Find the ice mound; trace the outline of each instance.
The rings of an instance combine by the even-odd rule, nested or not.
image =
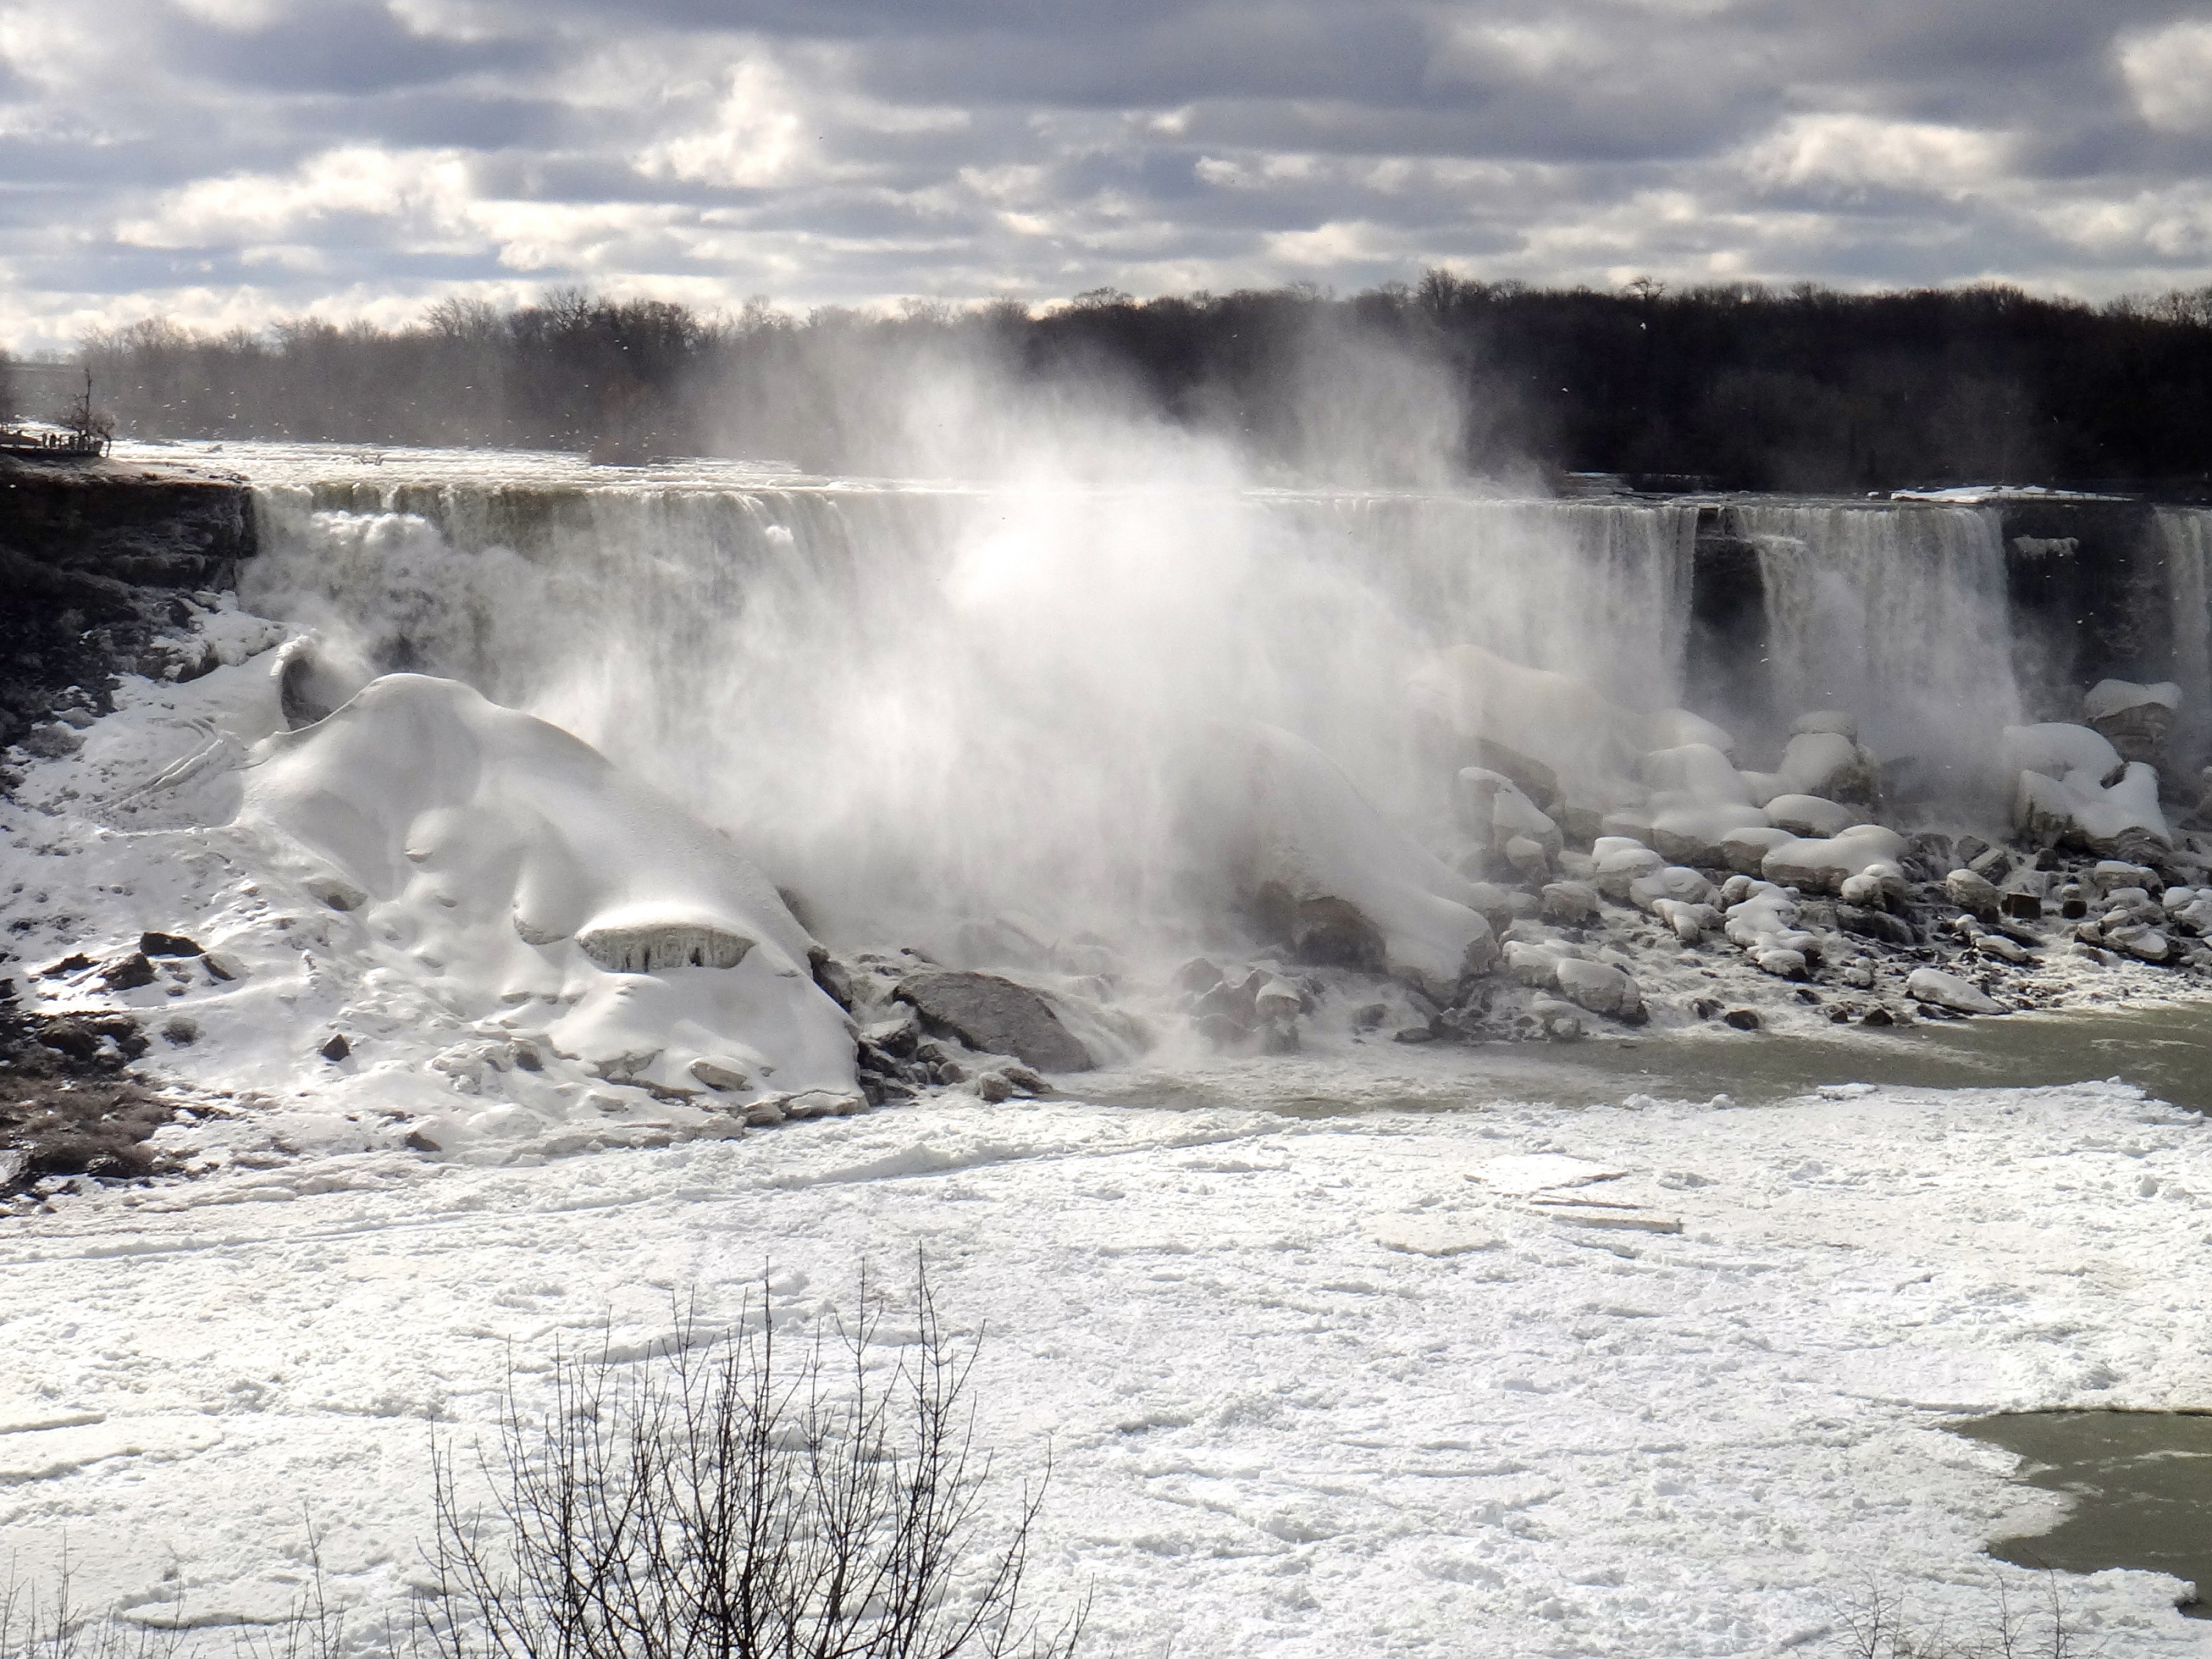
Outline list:
[[[240,826],[273,831],[307,869],[305,884],[357,921],[380,969],[430,983],[441,1006],[516,1039],[534,1039],[588,1076],[670,1092],[696,1093],[699,1060],[780,1090],[853,1087],[854,1047],[845,1015],[812,981],[809,938],[771,885],[720,836],[559,727],[492,703],[460,683],[397,674],[377,680],[316,724],[267,738],[252,750]]]

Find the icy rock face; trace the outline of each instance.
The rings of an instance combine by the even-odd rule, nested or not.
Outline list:
[[[2174,681],[2147,685],[2107,678],[2089,690],[2082,702],[2086,724],[2109,740],[2124,760],[2156,765],[2163,760],[2166,743],[2176,722],[2183,690]]]
[[[2170,848],[2172,838],[2159,802],[2157,771],[2142,762],[2124,762],[2108,738],[2089,727],[2056,723],[2006,728],[2002,752],[2006,770],[2018,775],[2014,811],[2016,828],[2022,836],[2107,855],[2122,850],[2131,840],[2144,839]]]
[[[1071,1073],[1092,1069],[1092,1058],[1039,994],[1000,977],[978,973],[938,969],[909,975],[900,982],[894,997],[913,1006],[927,1029],[952,1035],[972,1049],[983,1053],[1009,1054],[1043,1073]],[[1268,988],[1264,984],[1256,990],[1255,1001],[1266,1000]],[[1288,996],[1294,1013],[1299,1000],[1293,990]],[[1263,1019],[1273,1011],[1262,1009]]]
[[[455,1012],[542,1036],[553,1051],[604,1077],[674,1088],[696,1087],[690,1063],[702,1057],[785,1087],[852,1088],[854,1048],[843,1013],[814,984],[807,969],[810,939],[767,881],[724,838],[560,728],[495,704],[456,682],[402,674],[377,680],[318,723],[265,739],[254,751],[240,823],[273,830],[325,885],[360,897],[356,911],[386,969],[431,983]]]
[[[1277,727],[1255,726],[1220,731],[1213,754],[1192,784],[1194,816],[1243,902],[1304,960],[1384,970],[1446,995],[1468,974],[1487,972],[1498,960],[1496,937],[1480,910],[1477,888],[1371,807],[1339,767],[1315,746]]]

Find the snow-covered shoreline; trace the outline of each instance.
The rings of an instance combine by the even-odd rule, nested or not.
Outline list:
[[[781,1319],[848,1301],[860,1264],[894,1270],[922,1249],[956,1323],[989,1328],[979,1381],[984,1433],[1017,1478],[1054,1459],[1042,1577],[1062,1588],[1094,1584],[1102,1650],[1136,1653],[1756,1654],[1808,1645],[1871,1580],[1902,1592],[1931,1619],[1979,1617],[1994,1579],[2029,1580],[1978,1553],[1984,1537],[2055,1513],[2053,1499],[2008,1484],[2004,1455],[1941,1432],[1954,1414],[2052,1407],[2206,1407],[2212,1152],[2202,1121],[2113,1085],[2027,1092],[1832,1090],[1779,1108],[1508,1106],[1309,1123],[1259,1112],[935,1101],[765,1136],[483,1170],[372,1153],[66,1199],[0,1231],[0,1263],[33,1291],[7,1312],[0,1543],[37,1568],[68,1538],[83,1593],[159,1617],[181,1593],[185,1618],[273,1617],[297,1590],[306,1511],[360,1627],[403,1602],[429,1514],[424,1469],[433,1429],[465,1438],[487,1426],[509,1357],[527,1371],[607,1335],[634,1352],[667,1333],[673,1298],[726,1320],[765,1271]],[[2178,1616],[2171,1580],[2109,1572],[2067,1585],[2075,1613],[2126,1653],[2212,1651],[2212,1626]]]

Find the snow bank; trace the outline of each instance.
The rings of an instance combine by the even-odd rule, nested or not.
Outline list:
[[[494,704],[459,683],[398,674],[377,680],[324,721],[264,739],[252,754],[240,824],[274,831],[295,851],[307,882],[335,877],[358,894],[349,909],[379,970],[427,982],[447,1008],[608,1080],[696,1092],[694,1060],[738,1061],[757,1088],[853,1088],[853,1047],[844,1014],[811,981],[809,939],[775,891],[725,839],[558,727]]]

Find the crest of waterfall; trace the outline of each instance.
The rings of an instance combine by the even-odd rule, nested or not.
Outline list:
[[[924,902],[981,913],[1019,908],[1060,927],[1171,910],[1179,780],[1212,723],[1256,720],[1296,732],[1331,755],[1378,805],[1421,830],[1441,826],[1449,802],[1412,750],[1406,680],[1435,651],[1462,641],[1590,680],[1621,702],[1656,709],[1680,700],[1696,513],[1674,505],[1509,501],[1437,495],[1334,495],[1198,488],[974,489],[787,480],[583,482],[556,477],[326,480],[295,475],[258,489],[262,553],[244,597],[258,609],[346,636],[374,662],[466,679],[496,700],[556,720],[742,837],[757,859],[829,910],[880,921]]]
[[[2155,514],[2154,522],[2170,605],[2172,648],[2171,678],[2183,688],[2179,725],[2171,752],[2201,762],[2212,749],[2212,510],[2160,507]]]
[[[1840,708],[1856,716],[1863,740],[1885,759],[1910,756],[1964,779],[1981,770],[2002,728],[2022,719],[2022,702],[2014,665],[2003,539],[1997,512],[1983,507],[1740,504],[1730,509],[1736,532],[1756,545],[1764,590],[1775,711],[1785,716],[1815,709]]]

